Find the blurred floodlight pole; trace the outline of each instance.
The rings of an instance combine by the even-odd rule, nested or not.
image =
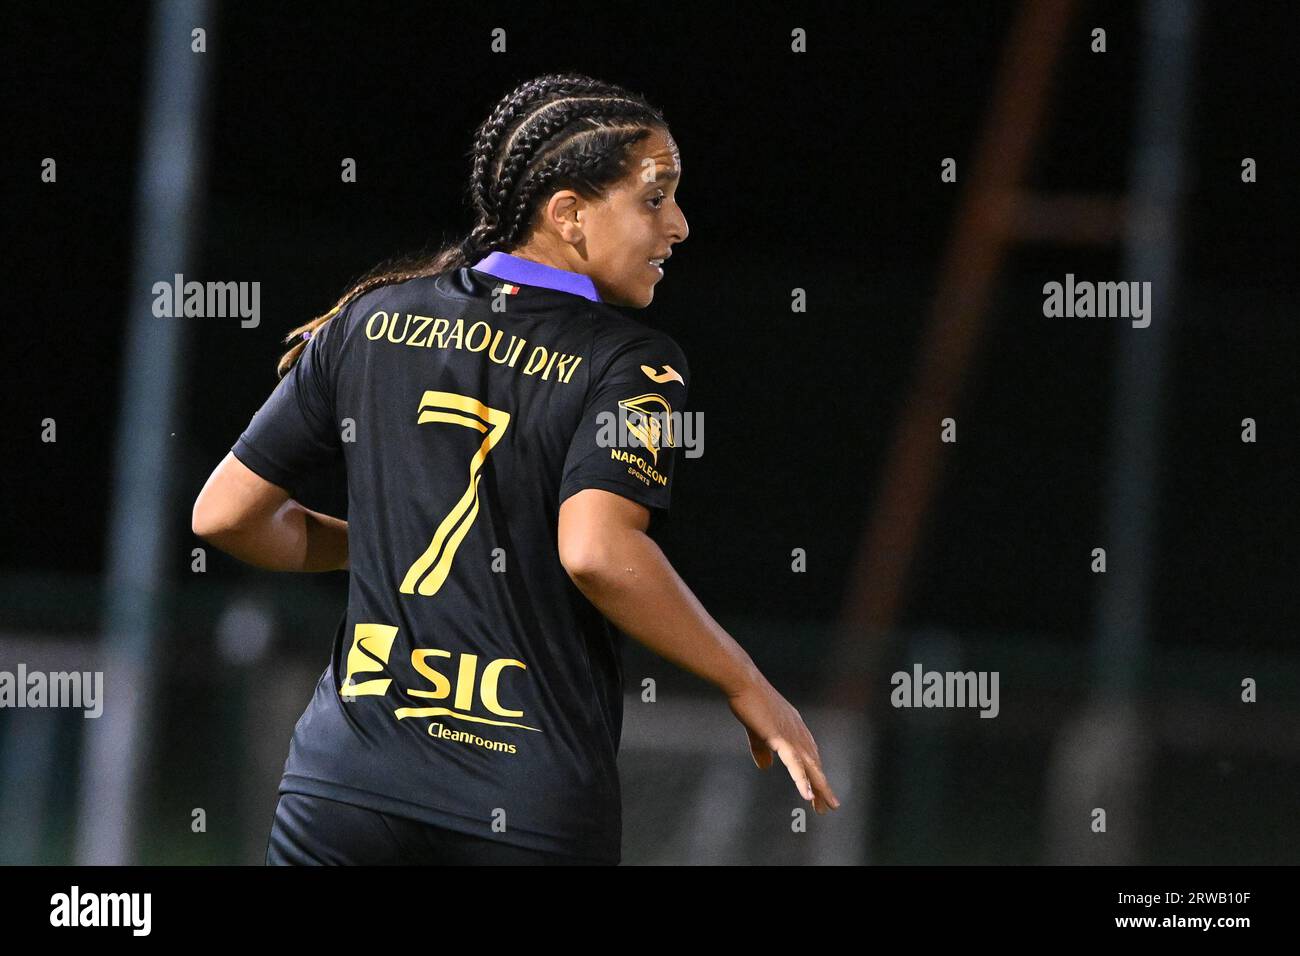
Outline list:
[[[1124,327],[1119,334],[1105,518],[1107,573],[1100,575],[1094,648],[1094,674],[1103,697],[1128,697],[1140,684],[1147,654],[1155,519],[1159,504],[1158,469],[1167,349],[1177,313],[1176,288],[1178,208],[1182,186],[1188,93],[1193,83],[1192,65],[1197,4],[1191,0],[1150,0],[1143,9],[1144,43],[1128,194],[1130,212],[1125,233],[1125,281],[1151,281],[1147,328]]]
[[[104,713],[89,725],[82,759],[76,863],[83,865],[129,864],[136,853],[135,824],[155,689],[154,668],[161,601],[170,569],[179,566],[166,538],[172,516],[173,421],[181,397],[177,392],[182,355],[182,317],[160,318],[153,315],[153,284],[187,272],[200,192],[204,92],[210,70],[207,53],[192,51],[192,30],[210,30],[212,5],[205,0],[160,0],[154,6],[147,68],[131,279],[120,410],[115,439],[103,631]]]
[[[1197,5],[1195,0],[1147,0],[1142,13],[1144,39],[1128,188],[1123,281],[1150,283],[1145,326],[1119,328],[1103,533],[1107,557],[1106,573],[1099,574],[1092,649],[1093,696],[1081,713],[1059,731],[1048,782],[1048,861],[1054,864],[1129,865],[1140,861],[1145,789],[1157,735],[1144,720],[1139,700],[1148,658],[1155,521],[1160,499],[1159,477],[1166,356],[1176,315],[1178,205],[1182,189],[1187,98],[1191,87]],[[1111,817],[1104,840],[1090,828],[1100,823],[1099,808]]]

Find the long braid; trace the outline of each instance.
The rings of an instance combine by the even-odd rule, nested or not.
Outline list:
[[[547,74],[525,82],[500,100],[474,134],[468,195],[475,222],[466,236],[431,255],[418,255],[380,265],[352,285],[330,310],[290,331],[283,341],[293,344],[276,366],[279,377],[288,373],[315,331],[357,297],[382,286],[440,274],[473,263],[490,251],[508,251],[526,242],[537,206],[555,189],[572,188],[594,199],[624,175],[628,149],[655,127],[668,128],[664,116],[644,99],[620,87],[579,74]]]

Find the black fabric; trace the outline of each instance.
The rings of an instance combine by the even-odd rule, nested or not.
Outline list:
[[[281,787],[476,834],[494,820],[504,821],[503,843],[617,862],[620,858],[621,802],[616,760],[622,722],[621,638],[571,583],[556,554],[558,513],[562,500],[587,487],[617,493],[659,511],[669,507],[678,439],[673,421],[684,409],[690,370],[677,343],[613,307],[554,289],[504,284],[470,268],[372,290],[321,326],[231,450],[250,470],[292,492],[300,477],[341,455],[347,475],[350,567],[348,607],[335,635],[331,660],[295,730]],[[624,422],[622,447],[609,447],[610,423]],[[341,694],[350,674],[351,701]]]
[[[482,865],[529,866],[600,865],[597,861],[521,848],[487,836],[473,836],[331,800],[294,793],[282,793],[278,801],[265,856],[265,865],[295,866],[362,865],[389,866],[426,865],[468,866]]]

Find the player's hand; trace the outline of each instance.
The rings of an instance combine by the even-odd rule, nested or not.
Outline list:
[[[729,707],[747,731],[753,761],[761,770],[772,766],[774,752],[784,762],[802,798],[813,801],[813,808],[819,815],[840,806],[822,770],[817,746],[797,710],[761,676],[758,682],[728,696]]]

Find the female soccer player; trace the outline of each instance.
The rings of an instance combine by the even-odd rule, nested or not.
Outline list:
[[[618,309],[647,307],[674,247],[689,234],[675,196],[682,172],[679,152],[662,115],[637,94],[580,75],[547,75],[525,83],[502,99],[476,133],[469,193],[477,221],[466,239],[425,260],[379,271],[354,286],[331,311],[292,331],[276,389],[208,480],[194,506],[193,532],[240,559],[273,570],[350,570],[348,603],[326,668],[292,738],[267,851],[267,863],[619,863],[622,803],[616,761],[622,722],[621,631],[720,688],[748,735],[753,760],[764,769],[779,755],[800,793],[820,814],[839,805],[821,769],[816,744],[799,715],[693,596],[647,533],[651,511],[669,507],[678,424],[692,373],[676,341]],[[349,489],[348,522],[306,509],[290,496],[302,474],[341,453]]]

